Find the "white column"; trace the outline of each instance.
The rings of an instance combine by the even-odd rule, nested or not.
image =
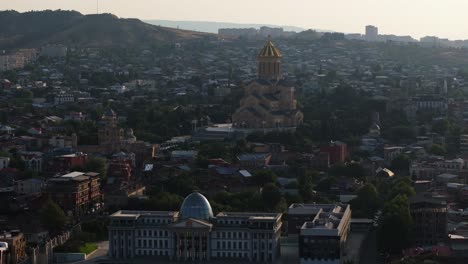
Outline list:
[[[180,259],[180,240],[179,233],[176,233],[176,257],[179,262]]]
[[[207,260],[210,261],[211,257],[211,244],[210,233],[208,233],[210,232],[206,233],[206,237],[207,249],[206,256],[207,254]]]
[[[202,252],[203,248],[202,250],[202,245],[204,233],[200,233],[198,238],[199,238],[198,248],[199,252],[199,260],[202,260],[203,258]]]
[[[187,236],[187,232],[185,232],[184,237],[184,259],[187,260],[188,256],[188,246],[187,242],[188,242]]]
[[[196,233],[192,232],[191,235],[191,247],[190,252],[192,259],[193,262],[195,259],[195,248],[194,244],[195,240],[194,237]]]

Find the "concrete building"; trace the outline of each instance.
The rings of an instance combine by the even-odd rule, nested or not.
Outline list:
[[[468,156],[468,134],[464,134],[460,135],[460,151],[464,156]]]
[[[288,220],[288,225],[292,225],[290,228],[292,233],[298,232],[297,228],[302,221],[299,231],[299,258],[301,264],[337,263],[336,264],[346,263],[349,260],[347,256],[346,244],[350,230],[351,218],[351,210],[349,205],[297,204],[292,204],[288,210],[289,219]]]
[[[74,96],[73,94],[65,93],[62,93],[55,95],[54,100],[54,104],[57,105],[65,104],[69,103],[73,103],[75,100]]]
[[[0,170],[1,170],[8,167],[10,162],[10,158],[8,157],[0,157]]]
[[[320,146],[320,152],[329,154],[329,161],[331,165],[338,163],[343,163],[346,159],[348,157],[347,144],[343,142],[336,141],[332,141],[328,144]]]
[[[26,195],[34,195],[41,194],[45,184],[44,185],[44,180],[40,179],[32,178],[28,179],[15,181],[15,191],[17,194]]]
[[[109,257],[120,260],[137,258],[142,257],[175,261],[187,260],[196,261],[235,259],[242,261],[263,262],[272,262],[280,257],[280,236],[282,224],[280,213],[241,213],[221,212],[214,216],[208,200],[197,191],[184,198],[180,211],[119,211],[110,216],[109,235]]]
[[[370,25],[367,25],[365,29],[365,37],[367,41],[377,41],[378,39],[378,28],[374,26]]]
[[[98,173],[90,172],[86,173],[80,172],[72,172],[67,174],[49,179],[46,192],[52,200],[58,204],[69,215],[79,216],[85,214],[90,210],[97,208],[102,199],[102,196],[100,190],[100,181]]]
[[[440,243],[446,243],[448,240],[447,226],[448,218],[448,210],[446,201],[442,199],[438,199],[430,194],[426,193],[420,193],[410,198],[410,212],[414,223],[414,227],[412,231],[415,245],[422,246],[430,246],[437,245]]]

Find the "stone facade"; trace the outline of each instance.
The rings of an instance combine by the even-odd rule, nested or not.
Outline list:
[[[284,79],[282,77],[281,65],[280,63],[282,55],[272,42],[268,41],[257,57],[257,71],[258,79],[249,84],[245,89],[245,93],[240,103],[240,106],[233,115],[232,119],[234,128],[242,129],[265,130],[280,130],[294,128],[303,123],[303,116],[302,111],[298,110],[295,95],[295,88]]]
[[[233,260],[245,262],[273,262],[280,257],[280,238],[282,223],[282,213],[238,213],[220,212],[214,217],[210,205],[205,197],[197,193],[193,193],[184,200],[180,211],[118,211],[110,216],[109,235],[109,258],[116,260],[121,260],[139,258],[168,261],[182,261],[203,262],[213,260],[218,261]]]

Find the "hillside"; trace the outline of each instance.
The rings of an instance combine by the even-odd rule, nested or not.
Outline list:
[[[246,24],[236,23],[218,22],[196,21],[182,21],[160,20],[148,20],[144,22],[154,25],[158,25],[166,27],[174,28],[178,28],[187,30],[191,30],[203,32],[213,33],[217,34],[220,28],[254,28],[258,29],[263,26],[274,27],[281,27],[286,31],[290,31],[299,32],[304,30],[303,28],[292,26],[284,26],[265,24]]]
[[[67,45],[91,47],[102,46],[115,46],[144,45],[156,43],[178,41],[205,38],[213,35],[208,34],[163,27],[147,24],[137,19],[122,19],[110,14],[92,15],[83,15],[74,11],[44,11],[20,13],[15,11],[0,11],[0,49],[5,49],[21,47],[39,47],[46,44],[63,44]]]

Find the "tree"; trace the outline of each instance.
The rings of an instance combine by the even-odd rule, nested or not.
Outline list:
[[[314,183],[314,178],[318,177],[316,172],[306,172],[303,176],[299,177],[299,193],[304,201],[305,202],[311,201],[313,199],[314,195],[314,189],[313,191]]]
[[[263,201],[265,206],[268,211],[274,211],[280,202],[282,197],[280,189],[274,184],[272,183],[267,183],[263,188],[261,193]]]
[[[410,162],[410,158],[406,155],[403,154],[396,157],[396,158],[391,161],[391,166],[392,170],[399,171],[403,171],[407,172],[409,170]]]
[[[261,170],[254,172],[252,179],[253,181],[258,187],[266,185],[268,183],[275,183],[277,179],[277,176],[273,171],[269,170]]]
[[[387,200],[390,200],[394,198],[399,195],[403,195],[407,197],[411,197],[411,196],[415,195],[415,191],[411,184],[410,178],[406,177],[396,180],[396,181],[389,190]]]
[[[378,192],[374,185],[367,183],[363,187],[359,189],[357,193],[357,197],[350,202],[353,212],[353,216],[357,217],[368,218],[373,218],[378,209],[380,205]]]
[[[412,127],[399,125],[401,126],[398,126],[392,127],[387,130],[389,131],[385,133],[385,137],[389,139],[394,142],[400,142],[413,139],[415,137],[415,133]]]
[[[438,144],[432,144],[428,151],[431,154],[439,156],[444,156],[446,153],[446,149],[442,146]]]
[[[385,204],[377,233],[378,237],[379,248],[383,251],[391,253],[399,253],[410,244],[410,234],[412,226],[412,220],[409,209],[408,198],[404,195],[398,195],[389,202]]]
[[[43,206],[40,212],[40,216],[41,224],[45,227],[50,231],[53,232],[57,232],[63,230],[67,222],[67,218],[63,210],[55,203],[51,200],[48,200]]]
[[[331,187],[335,184],[337,183],[337,179],[335,177],[331,176],[328,177],[319,181],[315,188],[317,191],[322,192],[326,192],[330,191]]]
[[[365,176],[365,169],[359,163],[353,162],[347,165],[347,176],[352,177],[356,179],[363,179]]]
[[[186,173],[179,175],[180,176],[170,178],[167,184],[168,191],[171,193],[174,193],[182,196],[185,197],[196,189],[197,189],[193,175],[192,175]]]
[[[100,158],[94,157],[96,158],[91,158],[86,162],[85,167],[84,169],[88,172],[94,172],[99,173],[100,177],[102,178],[106,178],[107,176],[107,163],[106,159],[102,158]]]
[[[445,135],[449,128],[449,124],[450,124],[448,120],[447,119],[443,119],[441,120],[437,120],[432,126],[432,132],[438,133],[440,135]]]

